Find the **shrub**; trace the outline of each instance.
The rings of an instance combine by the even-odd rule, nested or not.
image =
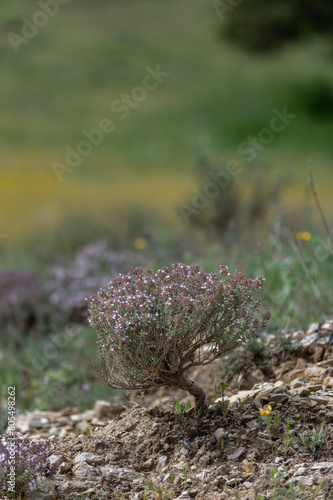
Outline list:
[[[56,466],[49,467],[48,459],[50,444],[48,441],[31,443],[28,438],[11,438],[3,437],[0,441],[0,486],[1,498],[7,497],[12,498],[20,498],[20,494],[33,490],[37,485],[38,476],[51,475]],[[10,483],[10,476],[13,469],[15,472],[15,484],[14,488],[9,489]],[[14,489],[15,493],[10,490]],[[15,456],[15,464],[13,463]]]
[[[219,274],[202,272],[197,265],[189,266],[177,263],[173,265],[170,271],[166,266],[154,273],[151,269],[135,268],[127,275],[120,275],[108,284],[107,290],[100,290],[96,297],[87,298],[90,315],[89,323],[97,330],[100,363],[93,362],[93,367],[96,377],[111,388],[132,390],[149,388],[153,386],[167,386],[187,391],[194,396],[197,410],[206,408],[206,397],[202,389],[184,375],[185,370],[196,365],[205,365],[233,350],[252,336],[266,325],[269,314],[259,314],[260,301],[254,299],[254,295],[260,290],[265,280],[262,276],[247,280],[240,272],[228,273],[227,266],[220,266]]]

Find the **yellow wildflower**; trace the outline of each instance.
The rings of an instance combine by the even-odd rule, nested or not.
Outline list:
[[[296,237],[299,241],[303,241],[305,242],[309,241],[311,237],[311,233],[307,231],[301,231],[296,233]]]
[[[268,405],[264,408],[259,408],[259,410],[260,414],[264,416],[268,416],[271,413],[272,409],[271,405]]]
[[[134,239],[133,244],[135,249],[140,250],[141,250],[147,247],[147,240],[145,238],[141,237],[138,237]]]

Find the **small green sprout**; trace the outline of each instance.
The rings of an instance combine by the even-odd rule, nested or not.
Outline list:
[[[286,428],[286,434],[285,445],[285,449],[286,453],[288,451],[291,440],[289,432],[290,428],[290,424],[289,419],[287,419]]]
[[[271,422],[273,418],[273,416],[271,413],[268,417],[267,422],[267,429],[266,427],[267,433],[269,433],[269,429]]]
[[[187,484],[187,477],[188,479],[187,471],[185,467],[183,467],[183,471],[185,484]]]
[[[251,396],[247,396],[242,402],[240,398],[239,398],[235,405],[237,410],[239,410],[245,405],[252,401],[252,397]]]
[[[175,413],[180,414],[184,414],[187,410],[191,408],[191,401],[189,400],[188,399],[185,405],[181,404],[178,397],[174,403],[174,407]]]
[[[315,452],[317,447],[321,444],[323,440],[326,433],[326,429],[324,430],[325,423],[323,421],[319,429],[317,431],[314,427],[312,430],[308,429],[301,434],[299,438],[295,436],[292,437],[294,437],[302,444],[308,448],[313,452]]]

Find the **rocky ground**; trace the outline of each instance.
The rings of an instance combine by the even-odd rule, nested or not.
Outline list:
[[[218,364],[213,364],[188,374],[206,389],[211,406],[201,417],[191,408],[185,411],[183,406],[188,398],[186,393],[176,409],[172,405],[178,395],[164,388],[158,393],[149,391],[142,400],[134,395],[127,411],[119,403],[97,402],[92,410],[81,413],[75,408],[67,408],[60,412],[36,412],[19,416],[16,429],[34,440],[49,438],[51,442],[50,462],[57,464],[55,475],[51,478],[41,480],[39,487],[27,496],[30,500],[81,499],[165,499],[170,498],[221,499],[333,499],[333,320],[320,324],[311,324],[308,330],[292,333],[294,350],[284,353],[271,368],[269,380],[257,367],[245,378],[238,375],[225,392],[223,399],[214,397],[214,380],[218,373]]]

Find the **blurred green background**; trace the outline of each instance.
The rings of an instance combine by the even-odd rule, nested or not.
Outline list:
[[[58,5],[59,11],[26,42],[16,41],[17,54],[8,39],[9,32],[21,36],[27,18],[32,22],[37,12],[43,11],[37,1],[4,0],[1,4],[1,82],[2,110],[0,120],[0,149],[2,158],[0,180],[1,197],[0,232],[8,235],[5,245],[12,246],[30,239],[35,242],[56,236],[57,242],[68,239],[68,220],[98,218],[98,226],[108,234],[116,233],[128,206],[139,207],[162,216],[173,225],[183,225],[175,206],[193,197],[192,189],[196,184],[192,169],[203,152],[218,166],[233,158],[242,164],[245,173],[236,181],[247,191],[247,183],[257,181],[268,190],[278,181],[284,178],[283,200],[292,206],[304,202],[308,157],[313,159],[323,202],[330,204],[331,190],[327,182],[331,167],[333,148],[332,134],[333,88],[332,46],[329,39],[319,35],[283,46],[277,52],[261,53],[246,52],[221,35],[224,22],[218,16],[216,2],[180,0],[167,2],[134,0],[97,2],[72,0],[65,5]],[[114,120],[115,128],[72,172],[64,174],[63,183],[59,182],[52,167],[54,161],[65,163],[66,146],[75,148],[83,138],[82,129],[94,129],[103,118]],[[282,109],[298,116],[259,153],[255,161],[249,162],[237,152],[239,144],[269,125],[273,108]],[[123,119],[110,109],[112,102],[141,84],[146,72],[146,65],[171,74]]]
[[[49,266],[60,263],[69,275],[78,249],[103,238],[116,254],[113,261],[101,259],[100,273],[126,271],[138,262],[156,267],[178,261],[199,263],[205,271],[216,271],[219,264],[228,264],[251,275],[262,273],[268,278],[263,302],[272,312],[271,330],[292,326],[305,326],[309,321],[332,315],[332,239],[323,226],[308,185],[308,159],[312,158],[317,192],[330,229],[332,220],[333,94],[333,36],[328,22],[333,11],[322,2],[314,4],[305,17],[298,15],[305,1],[245,2],[224,12],[221,2],[201,0],[98,0],[71,0],[60,5],[56,0],[2,0],[0,6],[1,113],[0,118],[0,267],[32,270],[50,281]],[[73,373],[82,373],[82,357],[89,357],[96,334],[83,326],[80,334],[72,336],[68,347],[44,371],[45,380],[58,376],[73,385]],[[16,370],[18,358],[22,366],[29,363],[31,349],[41,349],[35,320],[27,330],[16,332],[17,345],[11,345],[7,360],[8,376],[3,375],[2,383],[22,383],[25,372]],[[66,147],[76,150],[79,142],[86,139],[82,131],[95,129],[107,117],[115,127],[72,171],[63,173],[61,183],[54,170],[54,161],[65,165]],[[179,206],[193,207],[196,189],[203,193],[212,171],[219,172],[231,161],[237,162],[242,172],[208,201],[207,207],[192,214],[187,225],[182,217]],[[143,83],[149,67],[169,74],[156,87],[134,103],[125,120],[111,105]],[[284,108],[295,117],[280,133],[274,133],[268,143],[260,142],[253,161],[238,148],[269,127],[275,110],[282,112]],[[40,404],[42,378],[39,374],[31,387],[26,388],[24,405]],[[27,289],[22,284],[22,306],[32,309]],[[1,300],[7,301],[12,277],[7,276]],[[32,343],[22,348],[20,336]],[[77,363],[70,350],[78,348]],[[59,322],[52,330],[66,328]],[[295,237],[300,230],[308,236]]]

